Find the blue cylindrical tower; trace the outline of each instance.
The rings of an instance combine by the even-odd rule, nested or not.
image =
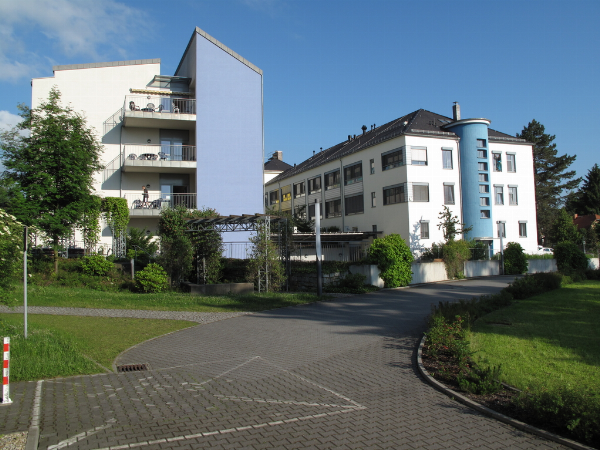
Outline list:
[[[487,240],[493,237],[492,203],[490,181],[490,168],[488,138],[488,128],[491,122],[486,118],[458,120],[448,124],[444,127],[458,135],[460,139],[460,165],[463,220],[466,226],[473,226],[472,231],[468,234],[468,238],[482,239]]]

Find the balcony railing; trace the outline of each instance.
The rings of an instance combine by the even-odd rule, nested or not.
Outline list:
[[[122,156],[122,163],[124,164],[126,160],[168,161],[196,161],[196,146],[180,145],[168,145],[153,144],[149,145],[125,144]]]
[[[187,114],[196,114],[196,99],[182,98],[174,96],[131,95],[127,95],[125,98],[124,108],[125,114],[139,112],[153,113],[157,116],[164,113]]]
[[[150,216],[162,209],[179,206],[183,206],[188,209],[197,209],[196,204],[196,193],[174,194],[149,194],[147,201],[144,200],[141,190],[139,193],[127,193],[122,196],[127,200],[130,211],[134,211],[143,214],[147,210]]]

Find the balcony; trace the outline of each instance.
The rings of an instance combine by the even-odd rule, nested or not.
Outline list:
[[[174,194],[149,194],[148,201],[144,203],[141,191],[137,193],[127,193],[122,196],[127,200],[131,217],[158,217],[163,209],[182,205],[188,209],[197,209],[196,204],[196,193]]]
[[[159,172],[182,173],[193,173],[196,168],[196,147],[184,145],[160,145],[124,144],[121,163],[122,168],[124,172]]]
[[[195,126],[196,114],[196,100],[194,99],[171,96],[135,95],[126,95],[123,110],[123,126],[130,127],[153,128],[188,129],[193,129]]]

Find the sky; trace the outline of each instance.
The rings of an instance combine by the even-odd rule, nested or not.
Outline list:
[[[160,58],[162,74],[173,75],[196,25],[263,70],[265,155],[281,149],[285,163],[300,163],[321,148],[325,149],[345,140],[349,134],[361,134],[361,126],[380,125],[421,108],[451,117],[453,101],[460,102],[462,118],[490,118],[492,128],[515,136],[533,119],[543,124],[549,134],[556,135],[558,154],[578,155],[572,167],[582,177],[600,158],[593,131],[600,98],[600,26],[600,1],[496,0],[411,1],[393,0],[225,0],[118,1],[112,0],[0,0],[0,129],[19,122],[17,103],[31,104],[31,78],[52,76],[52,65]]]

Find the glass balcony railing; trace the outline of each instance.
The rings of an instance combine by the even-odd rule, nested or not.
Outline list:
[[[196,114],[196,99],[182,98],[174,96],[131,95],[126,95],[124,106],[125,115],[137,112],[144,112],[159,115],[163,113],[188,114]]]
[[[151,144],[125,144],[122,156],[124,165],[127,160],[165,161],[196,161],[196,147],[187,145]]]

